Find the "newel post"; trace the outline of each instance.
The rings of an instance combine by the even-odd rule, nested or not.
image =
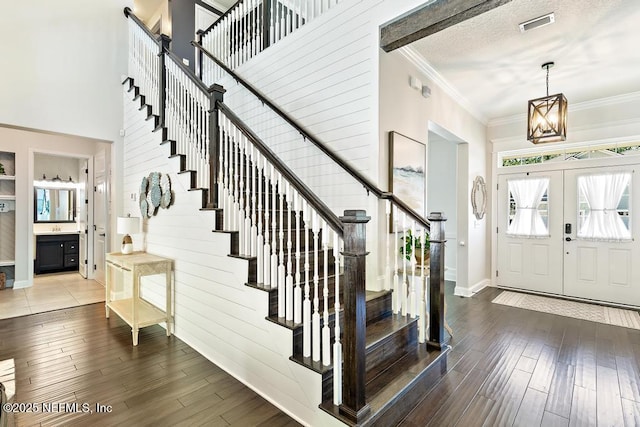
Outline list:
[[[206,208],[216,208],[218,204],[218,182],[220,167],[220,133],[218,109],[217,102],[223,102],[225,90],[221,85],[215,84],[209,88],[210,107],[209,112],[209,174],[210,172],[208,198]]]
[[[167,73],[166,70],[166,55],[170,49],[171,38],[165,34],[160,34],[160,41],[159,64],[159,97],[158,101],[159,101],[158,109],[159,123],[158,128],[166,127],[165,118],[166,92]]]
[[[430,247],[429,312],[429,334],[427,347],[440,350],[446,345],[444,338],[444,327],[445,323],[444,314],[444,287],[445,283],[444,274],[445,268],[444,264],[445,236],[445,229],[444,224],[446,219],[441,212],[431,212],[428,218],[431,224],[430,231]]]
[[[367,414],[370,410],[365,398],[365,384],[366,312],[365,290],[366,278],[366,225],[370,219],[364,210],[346,210],[340,219],[344,226],[344,249],[343,253],[344,261],[344,322],[343,345],[344,356],[343,391],[343,402],[340,406],[340,412],[352,420],[356,421]]]

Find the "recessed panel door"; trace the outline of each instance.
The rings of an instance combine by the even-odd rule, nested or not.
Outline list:
[[[633,166],[627,167],[612,167],[590,168],[565,171],[565,206],[564,277],[565,295],[615,303],[640,306],[640,243],[638,237],[638,227],[640,227],[640,178]]]
[[[558,294],[562,294],[563,267],[562,262],[563,240],[563,183],[561,170],[541,173],[502,175],[498,177],[498,268],[497,281],[498,285],[534,291]]]

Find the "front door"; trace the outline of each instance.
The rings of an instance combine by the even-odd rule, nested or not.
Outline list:
[[[565,218],[564,291],[565,295],[622,304],[640,306],[640,239],[634,238],[640,226],[640,175],[634,172],[633,166],[625,167],[590,168],[565,171]]]
[[[634,166],[622,167],[600,167],[504,175],[498,176],[498,260],[497,283],[502,286],[628,305],[640,306],[640,239],[634,238],[640,225],[640,175],[634,171]]]
[[[499,178],[498,216],[499,220],[498,235],[498,273],[497,280],[499,285],[527,290],[558,294],[562,294],[562,253],[563,249],[562,236],[563,205],[562,171],[550,171],[548,172],[502,175]]]

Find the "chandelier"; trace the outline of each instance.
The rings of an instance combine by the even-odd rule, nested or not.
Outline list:
[[[546,96],[528,101],[528,116],[527,139],[535,144],[542,143],[564,141],[566,137],[567,111],[567,100],[563,94],[549,95],[549,69],[554,66],[554,62],[547,62],[542,65],[542,69],[546,70]]]

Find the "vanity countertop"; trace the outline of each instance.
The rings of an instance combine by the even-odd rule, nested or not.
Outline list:
[[[38,232],[34,232],[34,235],[38,236],[43,235],[61,235],[78,234],[81,232],[77,231],[40,231]]]

